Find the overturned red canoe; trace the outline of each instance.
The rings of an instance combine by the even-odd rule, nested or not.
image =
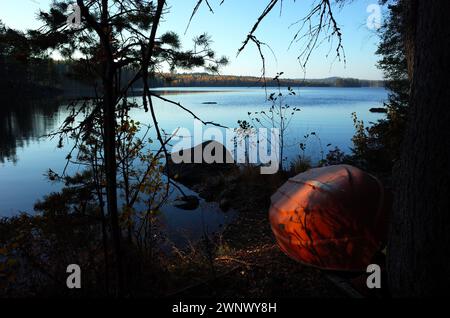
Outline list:
[[[385,241],[388,205],[381,183],[373,176],[357,168],[347,165],[337,165],[309,170],[290,179],[272,196],[269,216],[272,230],[281,249],[289,256],[297,261],[324,269],[357,271],[366,269],[376,252]]]

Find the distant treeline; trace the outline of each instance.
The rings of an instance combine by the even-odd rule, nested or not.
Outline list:
[[[36,58],[28,56],[23,58],[18,54],[23,52],[11,52],[0,45],[0,94],[5,95],[13,94],[40,95],[62,95],[68,97],[91,97],[102,93],[96,89],[100,83],[99,78],[94,78],[90,76],[83,76],[84,72],[82,64],[68,61],[56,61],[50,58]],[[265,82],[261,77],[225,75],[215,75],[203,73],[175,74],[159,74],[150,79],[150,87],[262,87],[264,84],[269,87],[277,86],[277,82],[271,78],[266,78]],[[308,80],[298,79],[280,79],[280,85],[285,87],[289,86],[296,87],[300,86],[307,87],[384,87],[383,81],[374,81],[333,77],[334,78]],[[125,69],[121,75],[121,82],[125,84],[134,77],[135,69]],[[133,88],[138,89],[143,87],[142,82],[136,82]]]
[[[277,82],[271,78],[266,78],[265,81],[259,77],[227,75],[213,75],[205,73],[191,73],[187,74],[177,74],[171,75],[167,74],[154,78],[151,83],[153,87],[226,87],[260,87],[264,85],[269,86],[277,86]],[[328,87],[384,87],[384,81],[359,80],[361,79],[347,78],[331,77],[324,79],[284,79],[280,78],[280,85],[285,86]]]
[[[27,34],[7,27],[0,20],[0,94],[5,95],[49,95],[58,94],[71,97],[83,97],[94,96],[102,93],[97,89],[100,87],[99,70],[97,72],[81,60],[76,61],[62,60],[56,61],[36,49],[37,45]],[[259,77],[226,75],[214,75],[206,73],[195,73],[173,74],[167,73],[157,75],[150,80],[150,87],[198,87],[202,86],[216,87],[220,86],[227,87],[246,87],[277,86],[277,82],[271,78],[263,79]],[[358,87],[377,87],[384,86],[383,81],[374,81],[334,77],[323,79],[285,79],[280,76],[280,86],[287,86]],[[121,82],[124,86],[134,77],[136,69],[123,69],[121,76]],[[133,88],[139,89],[143,87],[142,82],[136,82]]]

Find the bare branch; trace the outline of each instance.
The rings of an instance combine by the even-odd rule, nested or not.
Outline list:
[[[210,5],[208,0],[198,0],[189,19],[187,26],[185,30],[184,34],[186,34],[189,27],[191,23],[193,18],[197,12],[199,8],[203,1],[206,3],[210,11],[210,12],[214,14],[214,12],[211,6]]]
[[[150,92],[149,95],[152,96],[153,96],[159,99],[177,106],[188,113],[194,117],[194,119],[198,120],[204,124],[205,125],[211,125],[223,128],[229,128],[227,127],[222,125],[211,121],[205,121],[201,119],[193,112],[184,106],[179,103],[163,97],[160,95]]]
[[[266,7],[258,18],[256,22],[247,36],[242,45],[238,50],[238,55],[239,55],[241,51],[245,48],[249,41],[253,39],[254,37],[254,33],[257,29],[259,25],[261,22],[273,8],[278,2],[280,0],[270,0],[269,4]]]

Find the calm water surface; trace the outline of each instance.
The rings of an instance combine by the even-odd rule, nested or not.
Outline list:
[[[57,139],[42,137],[57,128],[68,113],[63,102],[53,101],[27,101],[18,99],[1,101],[0,114],[0,216],[11,216],[21,211],[32,213],[34,203],[48,193],[60,189],[60,185],[49,182],[44,175],[49,168],[57,172],[63,171],[68,148],[57,149]],[[288,132],[286,153],[289,158],[294,158],[300,154],[298,143],[305,141],[303,136],[314,131],[321,139],[308,139],[306,153],[315,160],[321,156],[321,148],[326,152],[328,144],[339,147],[346,152],[350,151],[352,137],[354,130],[351,113],[355,112],[367,124],[380,119],[384,115],[369,113],[371,107],[380,107],[387,96],[386,90],[381,88],[302,88],[295,90],[297,95],[287,98],[286,103],[293,107],[301,108],[292,121]],[[159,92],[188,107],[204,120],[216,122],[229,127],[236,127],[239,119],[248,119],[247,113],[264,110],[271,106],[266,101],[266,91],[258,88],[163,88]],[[227,221],[227,216],[216,207],[203,202],[197,211],[187,212],[169,206],[163,214],[169,229],[181,229],[193,232],[198,231],[199,223],[211,229]],[[193,128],[193,119],[175,106],[155,99],[155,105],[160,124],[168,133],[179,127]],[[151,123],[149,114],[137,109],[131,116],[143,123]],[[72,166],[70,171],[75,172],[82,167]],[[218,104],[204,104],[212,101]],[[269,87],[267,93],[273,92]]]

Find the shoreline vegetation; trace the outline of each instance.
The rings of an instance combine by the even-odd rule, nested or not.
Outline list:
[[[204,235],[202,239],[190,242],[185,248],[172,246],[171,254],[160,250],[157,240],[148,246],[150,256],[127,274],[132,282],[129,296],[168,297],[301,297],[337,298],[350,297],[349,293],[331,278],[336,277],[354,287],[363,286],[366,278],[365,273],[341,273],[325,271],[301,264],[289,258],[278,248],[267,220],[271,195],[289,178],[312,167],[307,160],[272,175],[260,175],[259,165],[233,164],[175,164],[170,160],[170,170],[175,181],[191,189],[208,202],[217,202],[224,213],[230,209],[237,211],[236,218],[225,226],[221,231]],[[7,247],[3,252],[15,254],[5,272],[20,273],[12,278],[6,275],[7,283],[3,286],[4,296],[79,296],[102,295],[102,269],[95,233],[100,225],[95,218],[90,218],[86,212],[63,213],[62,204],[69,204],[81,193],[75,188],[68,187],[55,197],[59,200],[56,209],[48,199],[35,205],[39,212],[35,216],[25,215],[0,219],[0,243]],[[64,288],[64,271],[59,266],[68,261],[64,258],[76,259],[84,269],[83,285],[88,279],[93,282],[78,294]],[[134,245],[125,240],[124,253],[129,264],[138,263]],[[76,233],[76,239],[68,235],[73,250],[67,252],[66,236],[61,233]],[[362,289],[365,297],[382,297],[379,292]],[[31,242],[46,240],[47,249]],[[50,263],[41,261],[43,256],[50,258]],[[33,269],[32,274],[25,272],[28,267]],[[161,229],[155,226],[154,230],[157,234]],[[20,263],[23,270],[16,271]]]

